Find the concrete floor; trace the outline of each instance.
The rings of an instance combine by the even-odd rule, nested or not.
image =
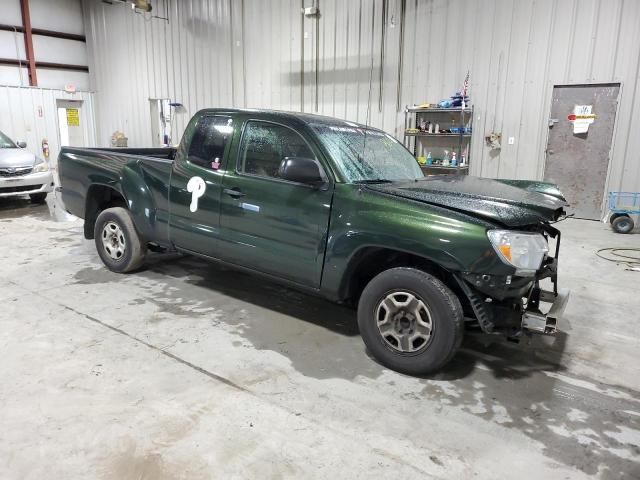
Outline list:
[[[92,242],[82,239],[80,220],[68,221],[56,206],[31,206],[27,200],[0,200],[0,288],[2,303],[0,322],[0,479],[24,479],[323,478],[560,479],[595,478],[613,479],[640,478],[640,380],[639,369],[640,274],[597,258],[593,251],[606,246],[640,246],[640,235],[616,235],[601,223],[573,220],[562,222],[561,283],[574,291],[567,312],[573,329],[549,347],[540,340],[518,346],[492,338],[467,337],[461,351],[441,375],[420,380],[383,369],[365,354],[352,311],[247,275],[178,255],[152,255],[147,270],[124,276],[111,273],[101,265]]]

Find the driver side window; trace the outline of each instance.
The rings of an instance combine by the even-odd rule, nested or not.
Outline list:
[[[280,165],[283,159],[287,157],[296,157],[315,158],[314,154],[300,135],[290,128],[266,122],[256,121],[248,121],[245,127],[239,159],[240,163],[239,168],[240,172],[265,177],[277,178]]]

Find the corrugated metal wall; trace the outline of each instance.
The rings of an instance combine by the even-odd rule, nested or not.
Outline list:
[[[169,22],[136,13],[121,5],[85,0],[83,4],[90,54],[93,85],[97,95],[98,142],[105,145],[115,129],[126,131],[132,145],[151,144],[149,98],[167,97],[185,104],[186,112],[175,115],[174,132],[181,133],[190,115],[200,108],[212,106],[264,107],[310,111],[365,122],[369,110],[369,122],[401,138],[405,104],[439,100],[458,90],[468,69],[471,73],[471,97],[476,110],[470,173],[489,177],[542,178],[552,90],[554,84],[620,82],[622,87],[613,145],[608,189],[640,190],[640,126],[638,80],[640,61],[640,1],[626,0],[319,0],[320,18],[303,17],[300,7],[313,5],[312,0],[157,0],[152,13],[161,16],[168,10]],[[516,138],[514,143],[494,152],[484,146],[483,135],[494,131]]]

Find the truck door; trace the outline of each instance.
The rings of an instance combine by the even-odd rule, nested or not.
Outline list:
[[[305,286],[319,287],[323,264],[333,188],[319,188],[280,179],[277,173],[282,159],[286,157],[301,157],[319,159],[319,154],[298,132],[284,125],[266,121],[248,120],[245,124],[240,142],[235,168],[231,164],[234,159],[230,160],[223,182],[223,190],[220,202],[221,207],[220,228],[220,252],[227,261],[290,280]]]
[[[205,114],[190,124],[185,132],[184,139],[189,139],[179,147],[172,173],[169,192],[170,218],[170,240],[179,248],[206,255],[217,257],[217,244],[219,232],[220,199],[223,174],[222,167],[225,156],[229,150],[233,132],[233,120],[229,116]]]

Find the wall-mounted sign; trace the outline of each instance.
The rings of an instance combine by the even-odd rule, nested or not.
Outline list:
[[[589,125],[593,123],[596,117],[596,115],[592,113],[592,105],[575,105],[573,113],[568,115],[567,119],[573,123],[573,133],[576,134],[587,133],[588,131]]]
[[[66,111],[67,125],[76,127],[79,126],[79,110],[76,108],[67,108]]]

